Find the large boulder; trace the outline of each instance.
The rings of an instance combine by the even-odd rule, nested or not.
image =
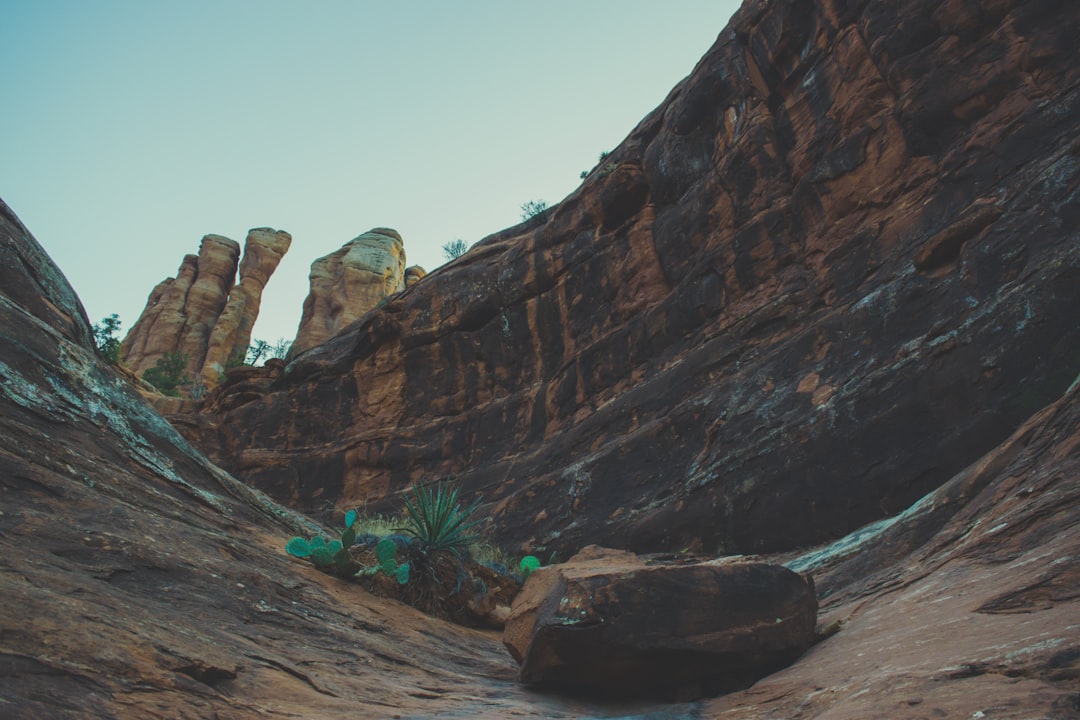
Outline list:
[[[535,571],[513,604],[502,640],[520,666],[520,680],[529,684],[622,697],[648,695],[684,699],[740,689],[796,660],[813,642],[817,611],[813,580],[778,565],[756,562],[713,562],[685,565],[649,565],[632,553],[590,546],[566,563]]]

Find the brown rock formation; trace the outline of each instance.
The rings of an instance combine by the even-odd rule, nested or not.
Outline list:
[[[401,236],[394,230],[386,228],[375,228],[349,241],[338,251],[312,262],[310,274],[310,292],[304,303],[299,329],[290,351],[292,357],[331,338],[387,297],[406,288],[405,250]]]
[[[279,499],[308,510],[391,497],[416,479],[452,476],[489,501],[493,527],[514,543],[569,552],[591,542],[643,551],[691,548],[748,552],[789,549],[838,537],[867,522],[898,513],[998,443],[1033,411],[1065,388],[1080,366],[1080,214],[1080,86],[1073,39],[1080,34],[1080,5],[1071,2],[748,2],[690,76],[608,157],[611,172],[594,172],[579,190],[542,215],[483,241],[432,280],[419,283],[329,342],[295,359],[281,379],[223,389],[200,418],[183,418],[185,432],[226,467]]]
[[[534,571],[513,605],[502,640],[521,667],[519,676],[526,684],[602,694],[618,698],[650,696],[690,699],[744,688],[796,660],[814,641],[817,605],[812,581],[782,566],[750,561],[648,566],[634,554],[590,546],[563,564]]]
[[[415,265],[407,268],[406,267],[404,283],[406,288],[410,287],[428,274],[426,270],[420,266]]]
[[[291,235],[284,231],[276,231],[270,228],[257,228],[249,231],[245,243],[243,258],[239,266],[239,282],[231,291],[224,309],[213,326],[206,354],[200,373],[206,385],[212,387],[217,384],[217,379],[226,369],[230,360],[237,358],[243,359],[251,340],[251,333],[257,318],[263,291],[270,277],[291,245]]]
[[[193,379],[201,377],[208,387],[214,386],[230,358],[243,355],[250,341],[251,330],[257,317],[263,288],[291,243],[291,237],[287,232],[258,227],[250,231],[245,242],[244,260],[240,265],[241,284],[234,286],[240,253],[239,245],[231,239],[218,235],[208,235],[203,238],[198,256],[186,255],[176,276],[159,283],[150,294],[146,307],[121,344],[121,359],[130,370],[140,377],[166,354],[178,352],[189,357],[185,375]]]
[[[217,235],[207,235],[201,240],[199,254],[185,256],[175,278],[167,278],[154,288],[140,317],[132,326],[121,345],[121,360],[139,377],[167,353],[181,352],[188,355],[188,376],[195,377],[205,356],[211,328],[224,307],[233,284],[240,252],[238,243],[228,238]]]

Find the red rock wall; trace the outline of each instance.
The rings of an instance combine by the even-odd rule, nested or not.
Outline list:
[[[238,476],[311,513],[366,502],[397,507],[393,494],[417,480],[453,476],[489,501],[489,515],[504,539],[563,551],[593,542],[635,549],[775,550],[816,543],[903,509],[1007,436],[1025,417],[1062,392],[1080,369],[1080,160],[1080,65],[1076,61],[1080,6],[1073,2],[773,0],[747,3],[689,77],[563,203],[522,225],[488,237],[466,257],[414,286],[340,335],[279,369],[221,388],[200,417],[175,418],[187,434]]]

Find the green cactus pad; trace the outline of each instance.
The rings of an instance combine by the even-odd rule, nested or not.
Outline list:
[[[285,548],[287,553],[296,557],[305,558],[311,556],[311,547],[309,542],[305,538],[299,537],[292,537],[287,543]]]
[[[380,566],[386,574],[393,576],[397,570],[398,566],[396,557],[397,551],[397,547],[393,540],[389,538],[382,538],[376,546],[376,557]]]
[[[313,548],[310,555],[312,562],[319,566],[325,566],[333,564],[335,552],[333,552],[326,546],[324,545],[319,547]]]
[[[356,531],[350,527],[342,533],[340,541],[343,546],[347,548],[354,544],[356,537]]]
[[[404,585],[408,583],[410,576],[410,565],[407,563],[403,563],[396,568],[396,572],[392,573],[399,585]]]
[[[351,529],[359,518],[359,513],[354,509],[348,511],[345,516],[345,527]]]

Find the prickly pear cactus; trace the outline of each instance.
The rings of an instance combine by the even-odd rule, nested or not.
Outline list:
[[[286,543],[286,552],[291,555],[301,558],[308,558],[311,554],[311,547],[308,540],[301,537],[293,537]]]
[[[408,563],[397,564],[397,546],[391,538],[385,537],[380,540],[376,547],[376,556],[381,570],[387,575],[394,578],[401,585],[407,584],[409,580],[410,567]]]

